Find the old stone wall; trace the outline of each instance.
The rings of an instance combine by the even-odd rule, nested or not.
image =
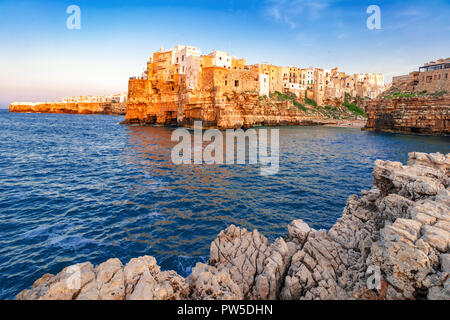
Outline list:
[[[445,91],[450,92],[450,68],[445,69],[441,69],[432,71],[421,72],[417,77],[418,82],[414,90],[418,92],[422,91],[426,91],[431,93],[434,92]]]

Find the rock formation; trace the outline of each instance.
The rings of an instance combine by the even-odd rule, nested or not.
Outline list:
[[[368,119],[365,128],[366,130],[411,133],[436,134],[450,134],[450,95],[440,96],[436,96],[428,95],[426,96],[392,98],[381,98],[372,100],[367,103],[366,110]]]
[[[9,107],[9,112],[24,113],[46,113],[69,114],[111,114],[124,115],[126,107],[124,103],[113,103],[91,102],[68,103],[64,102],[46,102],[44,103],[12,103]]]
[[[450,155],[411,153],[407,166],[397,162],[376,160],[374,171],[374,185],[371,190],[362,192],[362,197],[350,196],[342,216],[330,230],[314,230],[301,220],[295,220],[288,227],[288,236],[269,243],[267,239],[256,230],[252,232],[232,225],[220,233],[211,245],[208,264],[199,263],[194,267],[190,276],[184,279],[172,271],[160,271],[154,258],[146,256],[131,260],[124,268],[118,259],[111,259],[95,268],[89,262],[76,265],[78,286],[73,285],[74,266],[65,269],[55,276],[47,274],[35,282],[32,288],[19,293],[15,299],[290,299],[450,299]]]

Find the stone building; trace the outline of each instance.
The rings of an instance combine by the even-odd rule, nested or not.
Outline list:
[[[427,91],[428,93],[445,92],[450,92],[450,58],[442,59],[436,61],[432,61],[419,68],[419,71],[414,71],[407,75],[393,77],[392,84],[392,88],[400,91],[415,92],[420,92]]]
[[[229,94],[251,93],[260,96],[269,95],[270,89],[269,75],[261,73],[256,69],[246,68],[244,59],[239,59],[221,51],[215,51],[208,55],[202,56],[200,50],[194,47],[182,46],[177,46],[169,51],[163,49],[153,54],[153,58],[147,64],[147,69],[141,77],[134,77],[129,79],[128,101],[126,118],[127,122],[140,121],[163,124],[178,123],[183,123],[184,119],[200,118],[207,119],[212,123],[218,122],[214,119],[214,111],[211,111],[211,115],[204,115],[196,114],[202,109],[215,110],[207,106],[215,105],[217,98]]]
[[[446,91],[450,92],[450,58],[445,59],[441,59],[436,61],[429,62],[419,69],[419,75],[416,74],[417,78],[418,79],[412,83],[417,83],[416,87],[416,91],[424,91],[431,92]]]

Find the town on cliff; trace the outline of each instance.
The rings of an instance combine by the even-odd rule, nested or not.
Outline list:
[[[28,103],[14,102],[9,107],[10,112],[68,113],[89,114],[116,114],[125,115],[125,124],[150,124],[190,126],[197,120],[201,120],[205,127],[230,128],[245,128],[261,125],[267,126],[290,125],[348,125],[353,123],[367,130],[430,134],[450,134],[450,81],[449,76],[450,58],[430,62],[408,75],[394,77],[392,83],[386,86],[384,74],[347,74],[337,69],[284,67],[267,64],[246,64],[246,59],[234,57],[224,51],[217,51],[204,55],[198,47],[178,45],[168,50],[162,48],[147,61],[145,71],[140,75],[129,79],[127,93],[101,97],[67,97],[58,102]]]

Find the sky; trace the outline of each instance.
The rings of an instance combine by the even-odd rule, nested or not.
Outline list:
[[[246,59],[248,64],[267,63],[284,66],[331,68],[336,67],[350,74],[378,72],[386,75],[387,83],[393,76],[409,73],[430,60],[450,57],[450,0],[419,1],[415,0],[374,1],[324,0],[225,0],[221,1],[139,0],[120,1],[112,0],[29,1],[21,0],[0,0],[0,108],[7,108],[12,101],[55,101],[65,96],[88,95],[105,95],[127,91],[128,77],[139,75],[143,72],[148,58],[162,47],[167,49],[179,44],[198,46],[205,55],[217,49]],[[67,29],[66,22],[71,15],[65,12],[70,5],[77,5],[81,10],[80,29]],[[366,10],[372,4],[380,7],[381,29],[369,29],[366,22],[370,15]]]

